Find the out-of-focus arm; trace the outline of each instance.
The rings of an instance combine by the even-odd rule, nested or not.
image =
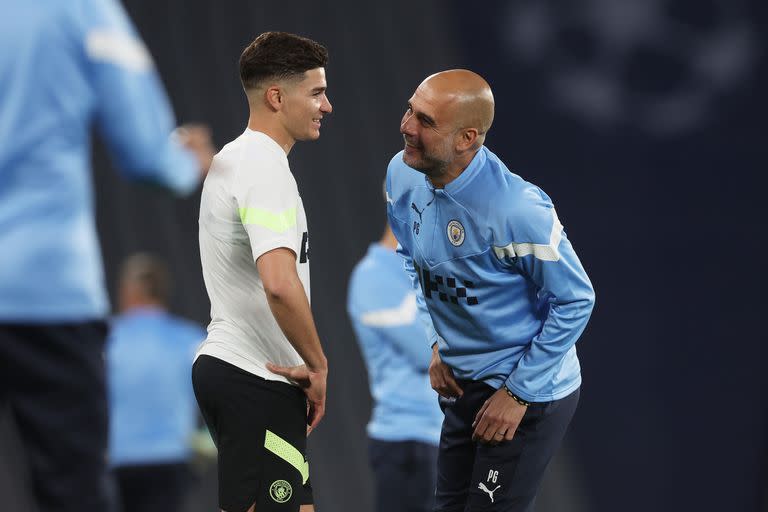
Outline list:
[[[79,0],[80,8],[78,15],[82,32],[82,40],[87,76],[93,90],[97,124],[119,169],[130,178],[155,182],[182,194],[190,193],[200,181],[201,173],[198,159],[171,136],[175,123],[171,106],[149,53],[119,2],[111,0]]]

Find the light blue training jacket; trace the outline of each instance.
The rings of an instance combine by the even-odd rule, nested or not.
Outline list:
[[[198,325],[157,308],[135,308],[113,318],[107,345],[107,356],[110,421],[109,463],[113,466],[186,462],[191,454],[191,439],[197,428],[197,407],[190,377],[190,370],[196,349],[206,337],[206,332]]]
[[[94,123],[103,137],[119,169],[131,178],[156,182],[181,193],[192,192],[198,181],[198,165],[192,154],[169,138],[176,121],[150,56],[119,2],[112,0],[3,0],[0,21],[0,250],[0,322],[26,322],[83,321],[105,317],[108,311],[99,244],[96,233],[90,163],[91,153],[90,132]]]
[[[369,438],[385,441],[418,441],[434,445],[438,445],[443,416],[438,404],[436,392],[431,389],[428,372],[432,352],[426,340],[423,326],[417,315],[416,295],[398,253],[379,244],[371,244],[364,258],[356,266],[351,276],[348,290],[347,309],[368,370],[369,384],[374,403],[371,419],[367,428]]]
[[[388,216],[415,287],[430,343],[437,342],[442,360],[452,368],[457,378],[485,381],[497,389],[504,385],[525,400],[540,402],[561,399],[579,387],[582,379],[575,344],[588,322],[594,303],[593,288],[563,229],[551,200],[543,191],[514,174],[486,147],[482,147],[461,175],[442,189],[435,189],[425,175],[407,166],[399,152],[390,162],[387,174]]]

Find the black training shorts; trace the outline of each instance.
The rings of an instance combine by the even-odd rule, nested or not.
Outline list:
[[[299,512],[300,505],[313,504],[312,490],[308,478],[308,465],[306,461],[306,427],[307,411],[306,398],[302,390],[286,383],[266,380],[214,357],[202,355],[194,363],[192,371],[193,386],[200,409],[218,450],[219,506],[227,512],[244,512],[255,503],[257,512]]]

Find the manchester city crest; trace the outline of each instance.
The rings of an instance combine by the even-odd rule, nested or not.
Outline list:
[[[269,493],[271,498],[278,503],[284,503],[288,501],[291,497],[292,493],[292,488],[289,482],[282,480],[277,480],[270,485]]]
[[[456,246],[460,246],[463,242],[465,238],[465,230],[462,224],[457,220],[451,220],[447,226],[447,234],[448,238],[452,245]]]

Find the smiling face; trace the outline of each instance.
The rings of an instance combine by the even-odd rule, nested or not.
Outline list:
[[[300,77],[290,81],[282,90],[282,107],[280,111],[284,128],[291,138],[296,141],[315,140],[319,138],[321,122],[324,115],[331,113],[332,107],[326,94],[327,85],[325,75],[325,69],[321,67],[306,71]]]
[[[409,101],[408,106],[401,122],[400,131],[404,139],[405,145],[403,160],[407,165],[432,177],[440,176],[455,158],[455,142],[457,131],[452,118],[451,98],[438,95],[427,85],[421,84]]]
[[[403,161],[409,166],[426,174],[435,186],[443,186],[460,175],[484,142],[485,134],[492,124],[494,104],[490,87],[485,80],[474,72],[459,69],[440,72],[428,77],[418,87],[408,103],[408,107],[401,121],[400,130],[405,142]]]

